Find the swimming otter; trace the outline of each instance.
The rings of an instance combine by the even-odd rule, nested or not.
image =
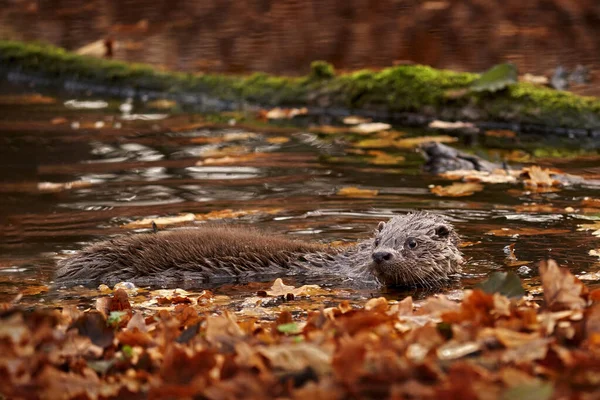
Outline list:
[[[452,226],[440,216],[423,212],[394,217],[387,222],[380,222],[374,236],[347,247],[337,247],[292,240],[251,229],[216,226],[125,236],[90,245],[72,257],[59,261],[55,283],[62,285],[98,282],[112,284],[122,281],[129,281],[139,284],[164,284],[175,281],[212,282],[226,281],[235,278],[254,278],[295,273],[312,274],[338,274],[359,283],[392,286],[432,286],[448,280],[449,276],[459,272],[463,259],[457,247],[459,239]]]

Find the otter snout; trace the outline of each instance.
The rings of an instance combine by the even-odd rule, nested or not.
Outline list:
[[[372,253],[372,257],[374,261],[374,262],[379,264],[382,263],[386,261],[390,261],[393,257],[393,256],[392,252],[384,250],[380,250]]]

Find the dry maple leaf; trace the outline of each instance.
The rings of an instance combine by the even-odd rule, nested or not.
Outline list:
[[[560,268],[554,260],[541,261],[539,269],[546,307],[553,311],[569,309],[582,309],[586,306],[586,302],[583,296],[587,290],[581,281],[571,274],[568,269]]]
[[[551,175],[552,172],[548,169],[543,169],[540,167],[535,165],[522,169],[521,177],[526,187],[536,188],[540,187],[547,188],[560,185],[560,182],[552,178]]]

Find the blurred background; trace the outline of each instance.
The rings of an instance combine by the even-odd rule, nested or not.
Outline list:
[[[333,63],[337,69],[381,68],[395,64],[418,63],[435,67],[478,72],[498,63],[509,61],[517,65],[520,72],[551,77],[559,66],[570,72],[580,65],[585,68],[591,81],[600,68],[600,2],[596,0],[434,0],[430,1],[400,0],[367,1],[363,0],[298,1],[294,0],[255,0],[245,1],[223,0],[187,1],[179,0],[94,0],[88,1],[66,0],[1,0],[0,5],[0,39],[40,40],[83,53],[103,55],[109,43],[114,59],[143,62],[176,70],[239,73],[259,71],[281,74],[305,74],[312,60],[322,59]],[[580,94],[600,95],[598,85],[584,83],[581,79],[568,88]]]

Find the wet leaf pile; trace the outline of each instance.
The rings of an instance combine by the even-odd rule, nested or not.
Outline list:
[[[525,295],[515,274],[495,274],[477,289],[465,291],[459,303],[440,294],[415,303],[411,297],[395,301],[376,297],[356,306],[344,301],[335,306],[315,308],[306,312],[302,306],[294,308],[294,303],[321,289],[311,286],[296,288],[277,280],[269,291],[260,291],[244,307],[264,307],[258,299],[277,298],[292,306],[272,317],[263,318],[215,307],[215,296],[207,291],[197,295],[182,291],[157,296],[154,308],[138,304],[135,290],[123,284],[114,291],[101,287],[95,309],[82,311],[74,308],[23,310],[13,303],[4,304],[0,319],[0,392],[11,398],[94,399],[103,398],[197,398],[208,399],[263,398],[328,399],[357,398],[415,398],[508,399],[597,398],[600,381],[600,289],[591,291],[567,270],[559,268],[553,260],[540,264],[544,301]]]

